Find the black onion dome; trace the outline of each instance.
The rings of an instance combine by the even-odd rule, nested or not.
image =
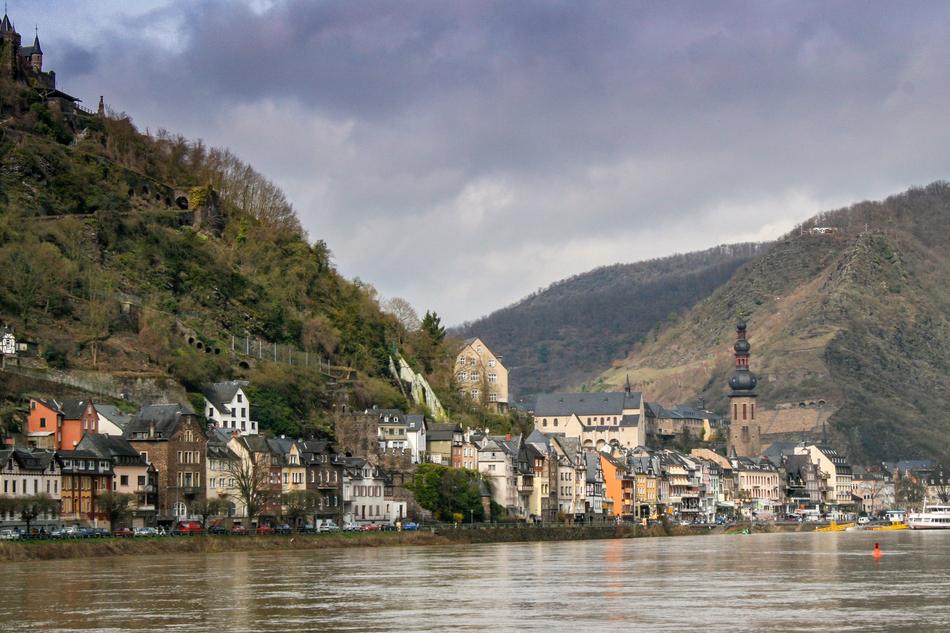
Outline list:
[[[757,379],[749,370],[737,370],[729,380],[729,384],[733,391],[750,391],[754,390],[757,384]]]
[[[747,324],[745,320],[740,319],[737,323],[737,330],[742,331],[744,332],[747,328]]]
[[[738,353],[747,353],[750,351],[751,347],[749,343],[746,339],[739,339],[734,345],[734,350]]]

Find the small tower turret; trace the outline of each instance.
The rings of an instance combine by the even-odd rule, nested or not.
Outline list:
[[[30,64],[35,72],[42,72],[42,61],[43,55],[38,36],[38,29],[37,27],[35,34],[34,42],[31,48],[30,59]]]

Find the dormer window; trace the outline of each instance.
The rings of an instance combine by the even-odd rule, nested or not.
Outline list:
[[[237,396],[237,402],[239,403],[243,402],[243,397],[241,393],[238,393]]]

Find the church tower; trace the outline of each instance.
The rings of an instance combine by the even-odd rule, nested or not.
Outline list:
[[[751,347],[746,337],[747,323],[741,319],[737,324],[737,339],[734,345],[735,357],[735,370],[728,383],[731,389],[730,397],[731,416],[729,444],[737,456],[753,457],[761,454],[760,428],[756,420],[755,406],[757,378],[750,370],[750,353]]]

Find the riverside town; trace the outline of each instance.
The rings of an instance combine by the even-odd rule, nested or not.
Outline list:
[[[508,403],[508,372],[501,360],[479,337],[465,341],[456,358],[457,379],[464,396],[479,399],[480,372],[486,372],[491,408],[517,407],[534,425],[529,433],[493,435],[490,431],[395,409],[338,410],[333,417],[335,439],[261,435],[247,381],[235,380],[206,385],[199,409],[180,403],[148,404],[133,412],[87,399],[29,398],[23,434],[7,436],[1,456],[3,538],[80,538],[102,536],[277,534],[418,529],[419,525],[521,523],[555,525],[653,524],[659,522],[707,528],[748,521],[761,523],[904,527],[905,513],[924,504],[950,505],[950,481],[933,461],[900,459],[864,466],[853,464],[823,437],[773,442],[765,451],[755,405],[757,379],[751,369],[747,323],[739,321],[735,345],[735,371],[728,381],[731,417],[683,404],[663,406],[626,385],[622,392],[543,393],[530,403]],[[463,498],[438,499],[436,511],[424,480],[454,475],[469,486]],[[6,331],[3,347],[17,360],[15,338]]]
[[[950,3],[834,2],[465,2],[305,0],[137,0],[133,2],[4,0],[0,31],[0,632],[67,631],[230,633],[313,631],[401,633],[544,631],[950,631],[950,168]]]

